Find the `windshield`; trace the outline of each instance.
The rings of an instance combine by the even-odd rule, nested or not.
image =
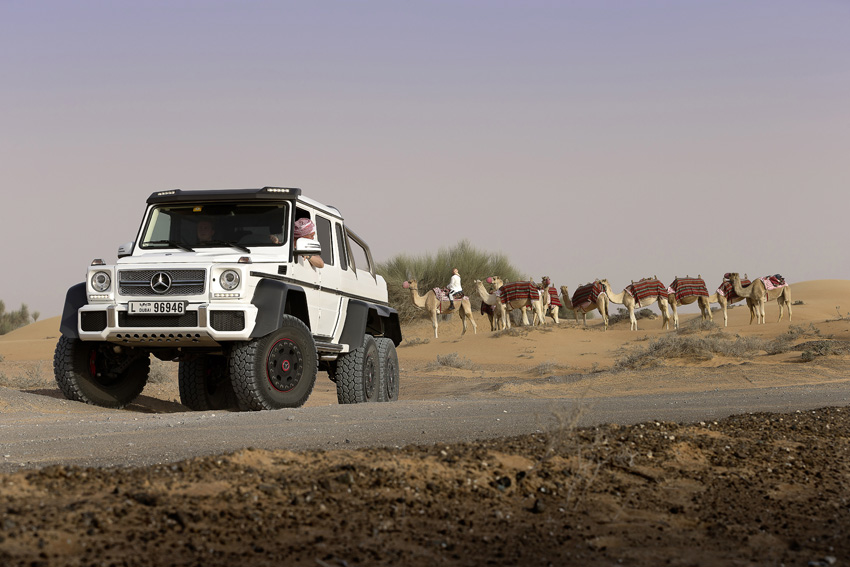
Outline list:
[[[193,250],[197,248],[230,246],[240,248],[248,246],[280,246],[286,243],[288,210],[288,203],[225,203],[221,203],[160,205],[153,209],[144,230],[140,247],[144,249],[157,248],[176,248]]]

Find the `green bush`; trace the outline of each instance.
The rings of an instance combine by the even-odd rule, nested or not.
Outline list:
[[[487,252],[476,249],[468,240],[463,240],[451,248],[441,248],[433,255],[429,253],[417,255],[400,254],[376,266],[378,273],[384,277],[387,283],[390,305],[397,310],[402,323],[408,323],[415,318],[423,316],[423,312],[414,307],[409,290],[403,288],[403,283],[411,278],[417,280],[420,296],[435,287],[446,287],[451,277],[453,268],[458,268],[465,294],[469,295],[474,313],[479,311],[481,302],[475,290],[474,280],[486,281],[487,276],[500,276],[505,282],[529,279],[510,263],[504,254]]]
[[[20,309],[16,311],[6,312],[5,303],[0,299],[0,336],[38,320],[39,312],[30,313],[28,306],[26,304],[22,304]]]

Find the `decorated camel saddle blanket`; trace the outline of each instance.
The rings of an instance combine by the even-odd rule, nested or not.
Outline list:
[[[767,291],[769,291],[787,286],[788,285],[783,277],[779,273],[774,275],[765,276],[760,278],[763,282]]]
[[[597,282],[588,283],[577,288],[573,294],[571,301],[574,309],[584,309],[588,307],[592,304],[596,304],[597,298],[604,293],[604,288],[600,282],[596,281]]]
[[[558,291],[555,287],[549,287],[548,290],[550,297],[550,306],[559,308],[562,307],[562,303],[560,299]]]
[[[783,277],[779,274],[775,274],[759,278],[764,283],[766,291],[766,300],[770,300],[777,296],[782,291],[776,291],[788,285]]]
[[[433,288],[435,295],[439,302],[438,311],[441,315],[444,312],[449,310],[450,306],[450,300],[448,290],[444,288]],[[455,309],[459,309],[459,303],[469,297],[457,292],[454,298],[455,304]]]
[[[682,278],[677,277],[671,284],[668,290],[669,294],[674,294],[677,302],[681,304],[686,297],[697,296],[708,297],[709,295],[703,278],[692,278],[688,277]]]
[[[652,278],[646,278],[637,282],[633,282],[626,288],[626,292],[630,294],[635,299],[637,307],[641,307],[641,302],[650,298],[667,297],[667,288],[658,279]]]
[[[528,300],[533,301],[539,301],[540,297],[538,289],[534,283],[525,281],[505,283],[500,289],[502,303],[507,303],[511,302]]]
[[[729,274],[726,274],[723,281],[717,290],[717,293],[726,297],[729,303],[734,303],[743,299],[735,293],[732,283],[729,280]],[[748,287],[752,282],[748,279],[741,279],[741,287]]]

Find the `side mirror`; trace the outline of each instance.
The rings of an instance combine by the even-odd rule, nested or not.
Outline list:
[[[311,255],[321,256],[321,244],[315,240],[300,239],[297,242],[297,246],[294,251],[295,256]]]
[[[118,258],[126,257],[131,255],[135,243],[132,241],[127,243],[123,244],[118,247],[118,252],[117,254]]]

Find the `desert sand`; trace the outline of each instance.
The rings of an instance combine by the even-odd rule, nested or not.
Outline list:
[[[462,445],[434,443],[401,448],[295,452],[249,450],[186,461],[177,465],[123,469],[83,469],[61,466],[0,476],[0,562],[6,565],[235,565],[562,564],[691,565],[842,564],[850,559],[850,451],[850,411],[842,399],[820,410],[746,414],[704,423],[653,422],[580,428],[566,415],[559,429]],[[561,324],[491,333],[485,316],[478,317],[478,333],[463,335],[458,319],[441,321],[439,340],[424,319],[405,324],[400,354],[402,400],[525,398],[569,399],[676,391],[681,393],[813,385],[827,382],[850,388],[850,280],[792,281],[793,320],[779,322],[776,303],[768,303],[766,325],[749,325],[749,310],[741,303],[729,311],[729,326],[724,329],[721,312],[714,312],[714,325],[699,325],[699,314],[680,312],[681,331],[661,330],[661,318],[639,320],[639,331],[630,331],[627,318],[604,331],[599,316],[584,326],[562,318]],[[58,316],[0,336],[0,386],[28,393],[26,405],[0,397],[0,415],[38,411],[39,401],[61,397],[52,380],[52,356],[58,333]],[[161,363],[139,402],[121,412],[173,411],[179,400],[174,363]],[[697,340],[753,347],[746,352],[654,351],[664,341],[693,348]],[[333,385],[321,372],[309,408],[337,404]],[[8,419],[0,430],[0,441],[15,435]]]

